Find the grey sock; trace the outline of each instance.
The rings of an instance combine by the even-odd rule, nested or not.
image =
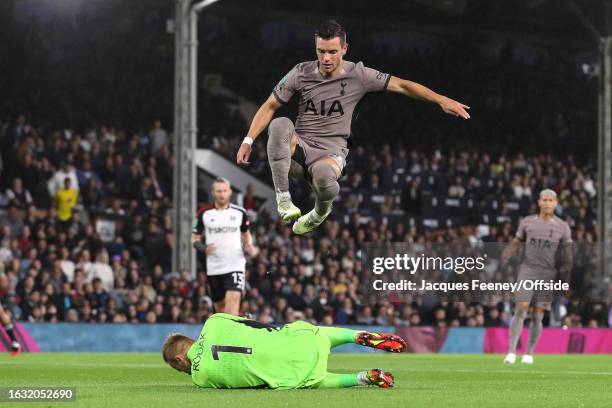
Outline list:
[[[527,315],[527,311],[521,308],[517,307],[514,315],[512,319],[510,324],[509,339],[509,353],[515,353],[516,351],[517,344],[521,334],[526,316]]]
[[[291,164],[291,149],[290,142],[294,129],[293,123],[288,118],[280,117],[271,121],[268,130],[268,135],[267,152],[274,185],[277,192],[284,192],[289,191],[289,172]]]
[[[322,217],[327,215],[331,210],[332,204],[339,192],[340,188],[338,183],[335,169],[330,164],[319,161],[313,164],[310,169],[313,179],[313,190],[314,188],[316,198],[315,203],[315,212]]]
[[[531,322],[529,328],[529,337],[527,350],[527,354],[532,354],[536,344],[538,340],[543,329],[543,322],[542,324],[543,317],[543,313],[535,312],[531,314]]]

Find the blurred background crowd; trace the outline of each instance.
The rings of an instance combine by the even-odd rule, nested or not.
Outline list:
[[[512,304],[510,297],[495,293],[485,301],[467,303],[416,295],[408,299],[372,296],[363,289],[363,250],[366,242],[499,243],[509,242],[523,216],[536,212],[538,191],[551,187],[559,196],[557,215],[571,224],[579,268],[574,272],[574,299],[562,299],[546,319],[553,325],[602,327],[612,325],[611,299],[591,300],[596,256],[589,248],[596,239],[596,80],[583,75],[578,66],[585,53],[575,49],[526,47],[509,40],[460,42],[450,37],[432,39],[383,29],[364,33],[348,20],[350,59],[428,85],[472,106],[472,120],[464,124],[442,114],[437,108],[392,95],[373,94],[365,99],[354,122],[354,141],[333,215],[312,237],[297,237],[273,215],[260,211],[257,190],[246,191],[243,204],[257,218],[251,229],[259,254],[247,263],[247,291],[240,310],[263,322],[280,323],[301,319],[328,324],[470,326],[507,326]],[[17,320],[37,322],[200,322],[213,312],[202,255],[197,277],[170,268],[172,238],[172,174],[175,164],[171,134],[173,41],[164,26],[172,7],[162,1],[155,7],[109,1],[103,6],[109,19],[87,9],[71,16],[69,25],[56,16],[42,19],[21,5],[0,14],[0,39],[13,35],[0,52],[5,72],[22,72],[19,82],[0,75],[5,95],[0,105],[1,176],[0,181],[0,300]],[[311,41],[300,24],[254,18],[238,26],[225,16],[206,16],[201,23],[200,73],[221,76],[223,86],[256,104],[264,100],[278,80],[298,62],[315,58]],[[232,161],[250,120],[239,113],[236,97],[224,96],[202,85],[198,147],[212,148]],[[270,183],[264,134],[255,144],[250,173]],[[292,184],[292,193],[303,212],[313,204],[306,185]],[[61,50],[66,38],[75,38],[70,54]],[[292,115],[295,105],[281,109],[279,115]],[[199,193],[201,205],[209,200],[205,190]]]

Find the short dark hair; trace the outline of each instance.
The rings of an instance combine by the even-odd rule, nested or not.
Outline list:
[[[325,40],[330,40],[338,36],[342,45],[346,44],[346,32],[345,28],[340,25],[336,20],[330,19],[320,24],[315,33],[315,38],[319,37]]]

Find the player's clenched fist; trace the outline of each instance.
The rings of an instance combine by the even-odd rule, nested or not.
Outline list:
[[[237,153],[237,164],[241,166],[246,166],[250,164],[249,160],[250,156],[252,150],[250,145],[245,143],[242,143]]]

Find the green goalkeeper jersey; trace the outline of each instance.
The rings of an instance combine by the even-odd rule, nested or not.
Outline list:
[[[214,388],[248,388],[255,387],[278,388],[304,388],[313,386],[322,381],[326,374],[330,345],[328,337],[320,333],[317,327],[306,322],[300,321],[280,327],[276,327],[228,314],[219,313],[211,316],[206,322],[199,336],[186,354],[191,362],[191,374],[194,384],[201,387]]]

